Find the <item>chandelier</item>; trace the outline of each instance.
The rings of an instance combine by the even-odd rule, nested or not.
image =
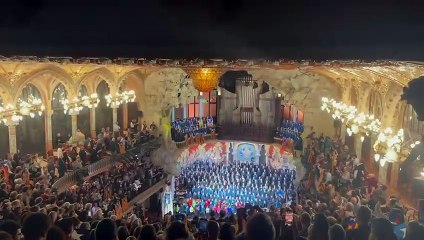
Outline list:
[[[74,97],[71,101],[65,98],[60,101],[63,105],[65,114],[77,114],[85,107],[91,108],[95,108],[97,107],[100,100],[99,99],[97,93],[94,93],[89,96],[83,96],[80,98]]]
[[[361,134],[361,141],[365,140],[364,139],[364,135],[368,136],[373,133],[379,133],[381,126],[381,122],[377,119],[375,119],[374,115],[370,115],[363,113],[358,113],[356,106],[350,106],[344,103],[335,101],[336,100],[323,97],[322,102],[321,109],[330,113],[335,120],[339,120],[344,123],[346,123],[348,136],[350,136],[353,134]]]
[[[395,162],[398,160],[402,150],[404,139],[404,130],[400,129],[395,135],[391,128],[388,128],[378,134],[378,138],[373,146],[375,152],[374,157],[375,161],[379,161],[382,168],[386,162]]]
[[[208,92],[214,90],[217,86],[221,75],[223,70],[219,68],[186,68],[188,69],[184,69],[189,75],[193,82],[193,85],[195,89],[196,89],[200,92]]]
[[[27,101],[20,99],[19,98],[17,106],[10,104],[6,105],[6,107],[0,107],[0,117],[1,121],[5,124],[10,120],[15,123],[17,123],[22,120],[23,120],[23,116],[29,116],[33,118],[37,115],[41,116],[44,110],[45,110],[45,106],[42,104],[42,100],[41,99],[30,96]]]
[[[134,90],[129,90],[131,91],[124,91],[120,93],[118,93],[113,96],[110,94],[105,96],[105,98],[107,102],[107,106],[112,108],[116,108],[120,105],[124,103],[134,102],[136,98],[136,96]]]

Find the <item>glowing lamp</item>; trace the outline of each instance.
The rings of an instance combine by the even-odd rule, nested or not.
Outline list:
[[[194,88],[198,90],[200,92],[207,92],[211,91],[217,87],[219,80],[219,79],[222,74],[223,70],[219,68],[188,68],[184,70],[188,73],[192,80]]]

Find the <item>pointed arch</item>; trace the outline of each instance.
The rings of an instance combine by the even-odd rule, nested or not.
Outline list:
[[[150,74],[154,72],[154,70],[149,69],[149,71],[145,70],[142,72],[140,71],[144,69],[138,68],[136,68],[124,74],[117,80],[117,84],[116,85],[118,89],[124,84],[126,80],[131,79],[135,79],[139,81],[144,81]]]
[[[33,71],[29,73],[23,77],[17,82],[14,85],[13,91],[15,94],[20,91],[24,87],[25,87],[27,83],[32,82],[40,77],[47,75],[49,75],[59,82],[63,84],[68,92],[70,93],[74,93],[74,83],[71,76],[63,69],[55,65],[51,64],[41,68]]]
[[[7,79],[0,75],[0,97],[2,98],[4,103],[9,103],[13,101],[13,95],[11,91],[11,87]]]
[[[101,67],[85,74],[79,81],[77,85],[77,89],[79,90],[81,86],[81,85],[85,85],[89,91],[89,94],[96,92],[97,86],[104,80],[108,85],[111,92],[112,92],[116,91],[115,87],[115,85],[116,87],[114,74],[108,69],[105,67]]]

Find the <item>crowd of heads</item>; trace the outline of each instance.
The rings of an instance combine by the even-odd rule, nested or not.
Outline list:
[[[297,188],[294,187],[295,173],[288,170],[274,170],[265,166],[241,163],[225,165],[204,161],[198,161],[184,169],[177,185],[184,189],[194,209],[193,200],[201,206],[209,201],[217,204],[208,211],[178,211],[166,213],[163,218],[157,219],[148,215],[141,204],[123,212],[121,207],[122,199],[130,200],[150,186],[163,175],[163,171],[140,159],[122,159],[110,171],[93,177],[82,184],[61,192],[51,188],[52,181],[48,170],[41,173],[34,168],[32,173],[18,160],[12,159],[8,165],[8,172],[4,171],[0,191],[1,208],[0,217],[0,239],[58,239],[86,239],[125,240],[129,239],[158,240],[202,239],[213,240],[272,240],[281,239],[338,240],[351,239],[390,240],[401,239],[410,240],[421,239],[424,233],[424,226],[416,221],[409,221],[405,208],[401,206],[397,198],[388,195],[386,187],[378,184],[366,171],[364,166],[353,152],[340,139],[311,135],[304,139],[305,147],[301,160],[306,171]],[[235,200],[234,208],[230,211],[221,205]],[[272,201],[261,202],[268,197],[273,197]]]
[[[50,176],[59,170],[56,162],[53,166],[53,170],[45,170],[31,166],[27,168],[26,163],[16,156],[8,160],[3,170],[0,186],[0,239],[21,239],[22,234],[27,239],[89,239],[91,231],[104,219],[111,219],[115,222],[124,219],[137,220],[141,223],[141,219],[145,219],[142,205],[134,205],[133,210],[127,204],[140,193],[154,184],[165,176],[162,169],[152,165],[149,159],[149,151],[140,152],[137,147],[126,154],[114,155],[115,162],[114,167],[103,173],[87,178],[66,190],[60,192],[51,186],[55,179],[65,175],[63,171],[55,177]],[[76,147],[83,149],[97,148],[100,144],[102,149],[110,151],[107,134],[96,140],[90,139],[85,145]],[[74,145],[69,152],[65,151],[55,161],[64,163],[64,158],[74,159],[75,147]],[[140,139],[136,144],[150,140],[151,136],[145,139]],[[75,155],[79,158],[81,151]],[[91,164],[90,160],[84,164]],[[132,132],[134,136],[138,132]],[[126,208],[124,209],[124,199]]]

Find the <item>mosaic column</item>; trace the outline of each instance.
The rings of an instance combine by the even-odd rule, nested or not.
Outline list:
[[[128,122],[129,124],[128,117],[128,103],[124,103],[126,104],[123,104],[123,126],[120,126],[124,129],[127,129],[128,127]]]
[[[96,131],[96,119],[95,108],[90,108],[90,127],[91,137],[94,138],[97,136]]]
[[[17,152],[17,144],[16,129],[17,123],[12,122],[7,124],[8,128],[9,146],[9,151],[12,155]]]
[[[72,114],[71,117],[72,129],[71,127],[72,131],[72,136],[75,136],[75,132],[76,133],[78,128],[77,125],[77,120],[78,114]]]
[[[117,107],[114,107],[112,108],[113,112],[112,110],[113,121],[111,122],[113,122],[112,127],[113,125],[114,124],[118,122],[117,113]]]
[[[49,105],[45,112],[45,123],[46,141],[46,151],[53,149],[53,143],[52,124],[52,113],[53,113]]]

